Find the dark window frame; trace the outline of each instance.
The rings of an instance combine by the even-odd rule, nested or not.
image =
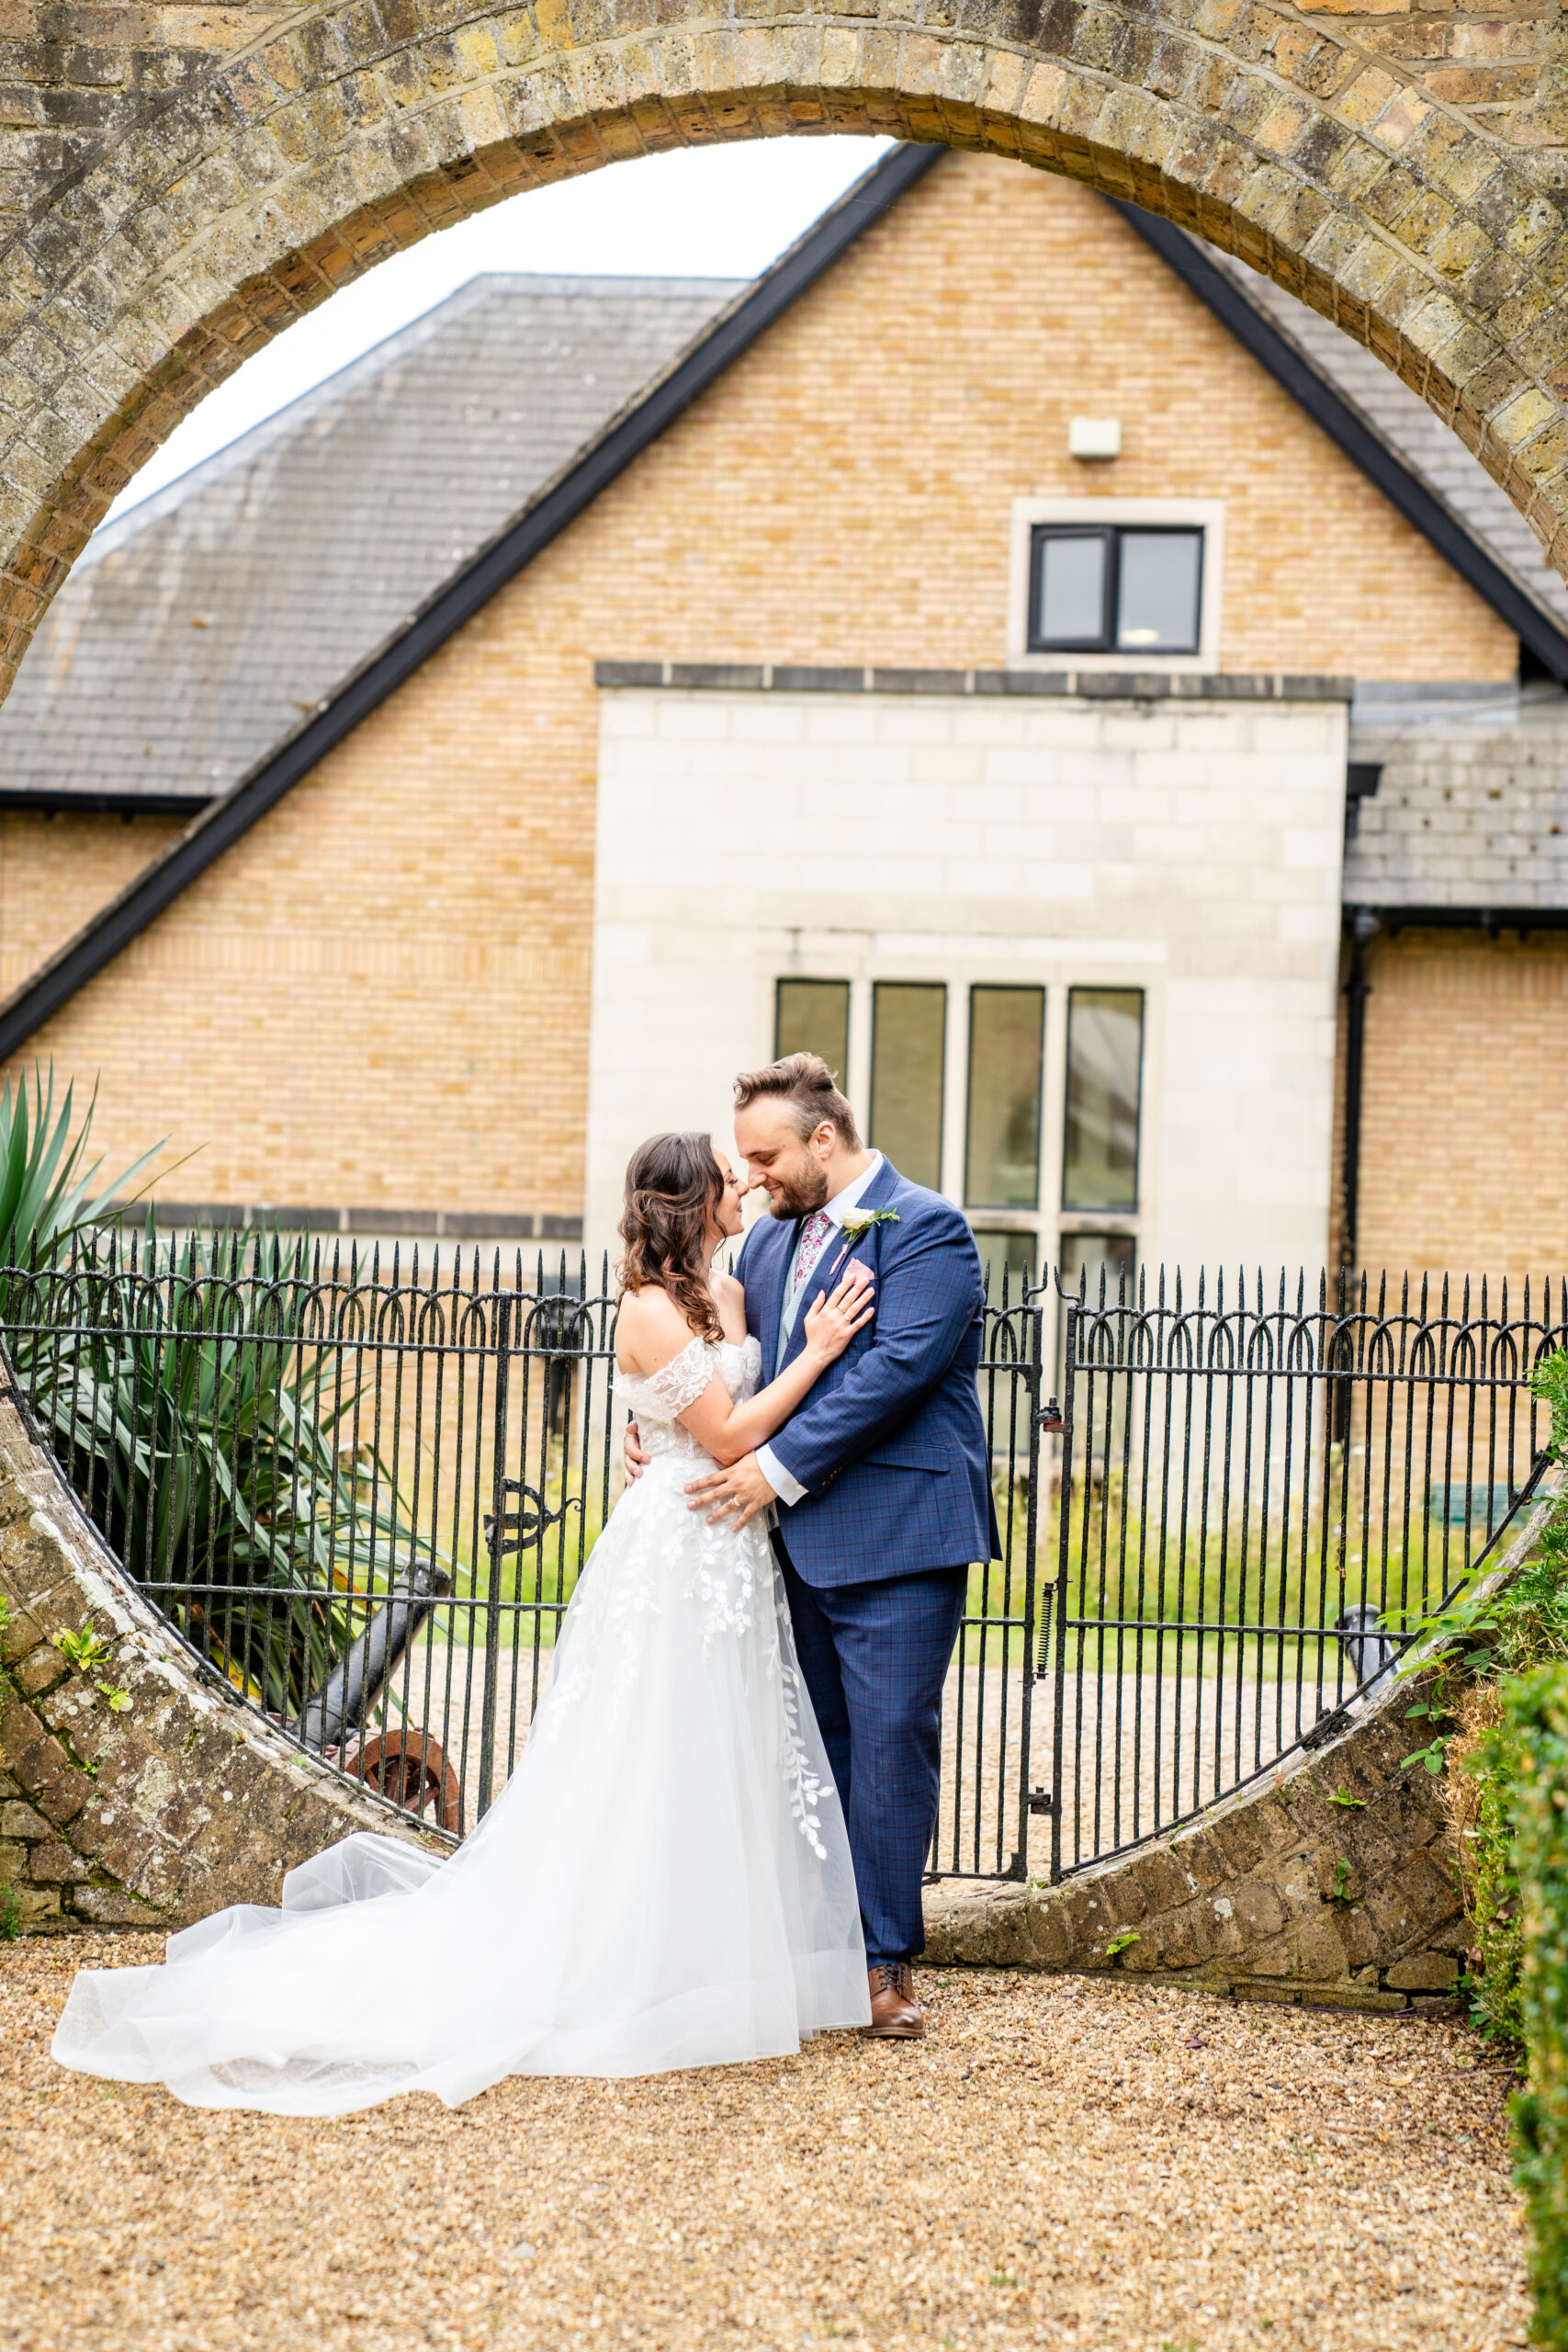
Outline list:
[[[845,1005],[843,1069],[836,1073],[836,1080],[841,1091],[848,1095],[850,1049],[853,1018],[852,981],[841,976],[823,976],[792,973],[776,975],[774,982],[773,1059],[783,1059],[781,1030],[782,1026],[784,990],[792,986],[827,987],[843,990]]]
[[[1031,526],[1026,646],[1029,653],[1112,653],[1137,661],[1190,658],[1201,651],[1207,560],[1208,526],[1201,523],[1142,523],[1134,520],[1118,523],[1038,523]],[[1142,648],[1119,646],[1116,639],[1122,540],[1128,536],[1193,536],[1199,540],[1193,641],[1189,646]],[[1098,538],[1106,544],[1101,629],[1097,638],[1045,639],[1039,631],[1043,550],[1049,540]]]
[[[875,1143],[878,1054],[877,1045],[879,998],[884,988],[925,989],[941,995],[942,1001],[941,1067],[937,1097],[937,1183],[931,1189],[940,1190],[945,1155],[947,1097],[949,1080],[948,1045],[951,1018],[951,988],[946,981],[908,980],[882,978],[872,982],[872,1019],[869,1080],[867,1088],[867,1139],[873,1148],[882,1148]]]
[[[1143,988],[1084,982],[1067,987],[1062,1103],[1061,1217],[1085,1220],[1085,1231],[1099,1232],[1105,1219],[1134,1220],[1143,1214],[1142,1177],[1146,1066],[1148,1045],[1148,991]],[[1072,1027],[1075,999],[1109,993],[1135,996],[1139,1002],[1137,1094],[1130,1205],[1114,1207],[1073,1202],[1067,1197],[1070,1164],[1068,1148],[1072,1094]]]
[[[964,1208],[982,1214],[1030,1216],[1039,1212],[1044,1178],[1045,1096],[1044,1080],[1044,1051],[1048,990],[1043,983],[975,982],[968,989],[963,1180]],[[1036,1093],[1035,1176],[1033,1195],[1028,1203],[1010,1203],[979,1199],[970,1193],[976,1085],[975,1031],[976,1001],[982,994],[1005,994],[1036,996],[1040,1009],[1040,1063]]]
[[[1036,1287],[1041,1283],[1044,1245],[1042,1229],[1034,1224],[1002,1227],[976,1220],[997,1213],[982,1211],[969,1216],[970,1227],[984,1271],[988,1265],[995,1272],[997,1260],[987,1258],[985,1243],[1023,1241],[1027,1246],[1023,1265],[1033,1276]],[[1008,1271],[1021,1275],[1010,1303],[1016,1306],[1023,1303],[1022,1270],[1008,1266]],[[990,1284],[987,1286],[987,1304],[995,1304]],[[1002,1261],[1004,1267],[1009,1263],[1005,1253]]]

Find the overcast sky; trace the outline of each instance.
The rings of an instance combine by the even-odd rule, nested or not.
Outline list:
[[[612,166],[509,200],[389,260],[281,334],[202,403],[131,481],[112,512],[118,514],[186,471],[423,312],[479,273],[501,270],[563,274],[749,277],[757,275],[893,142],[838,136],[779,139],[699,151],[683,150]]]

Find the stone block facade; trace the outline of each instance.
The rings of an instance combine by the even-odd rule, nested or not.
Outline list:
[[[838,978],[852,989],[846,1091],[871,1130],[873,991],[879,981],[939,983],[946,991],[941,1184],[964,1199],[970,989],[999,981],[1045,991],[1036,1263],[1058,1259],[1068,992],[1074,985],[1140,989],[1145,1019],[1136,1235],[1148,1264],[1322,1266],[1327,1240],[1331,1100],[1348,681],[1180,679],[1178,697],[1096,701],[1089,674],[1072,695],[827,693],[620,688],[604,695],[585,1230],[594,1250],[612,1241],[626,1162],[641,1136],[666,1126],[728,1129],[732,1073],[768,1056],[777,974]],[[655,820],[661,800],[682,808],[682,826],[662,831]],[[691,868],[693,834],[706,844],[699,873]]]

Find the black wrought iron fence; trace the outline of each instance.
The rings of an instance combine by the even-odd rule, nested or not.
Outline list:
[[[1568,1337],[1568,1289],[1374,1295],[1153,1282],[1068,1297],[1003,1278],[987,1306],[980,1383],[1003,1554],[976,1567],[944,1702],[942,1793],[931,1867],[941,1873],[1058,1877],[1184,1819],[1331,1729],[1352,1690],[1384,1672],[1413,1626],[1488,1562],[1541,1468],[1547,1418],[1529,1391],[1533,1365]],[[91,1516],[180,1637],[254,1709],[341,1770],[458,1834],[474,1826],[518,1760],[549,1671],[557,1629],[622,1481],[608,1270],[566,1263],[341,1259],[228,1239],[141,1251],[106,1237],[44,1265],[0,1269],[0,1318],[17,1385]],[[1047,1362],[1063,1365],[1059,1402],[1043,1394]]]
[[[559,1621],[620,1488],[623,1413],[615,1401],[614,1304],[605,1266],[593,1280],[585,1263],[339,1258],[229,1238],[152,1249],[107,1237],[51,1263],[0,1271],[0,1317],[17,1385],[88,1511],[130,1572],[198,1656],[259,1713],[340,1770],[455,1832],[473,1827],[515,1765],[547,1680]],[[993,1871],[1019,1865],[1031,1672],[1040,1311],[1010,1302],[993,1315],[984,1382],[1006,1556],[976,1569],[951,1690],[942,1814],[945,1867]]]
[[[1486,1566],[1544,1470],[1549,1415],[1529,1390],[1535,1364],[1568,1339],[1568,1284],[1376,1286],[1199,1281],[1194,1289],[1145,1275],[1110,1286],[1102,1274],[1097,1296],[1064,1300],[1062,1431],[1049,1442],[1059,1496],[1052,1597],[1038,1665],[1051,1693],[1048,1870],[1055,1878],[1176,1824],[1267,1770],[1290,1749],[1328,1737],[1355,1690],[1386,1674],[1418,1626]]]
[[[931,1862],[939,1874],[1022,1877],[1028,1867],[1039,1515],[1043,1366],[1046,1316],[1042,1304],[1004,1272],[986,1307],[979,1383],[1001,1547],[999,1559],[971,1567],[966,1608],[944,1694],[942,1793]]]

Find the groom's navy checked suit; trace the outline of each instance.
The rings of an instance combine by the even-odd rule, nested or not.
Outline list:
[[[967,1221],[942,1196],[907,1182],[886,1159],[859,1200],[857,1212],[892,1211],[847,1249],[835,1230],[806,1286],[782,1362],[790,1363],[805,1344],[807,1309],[839,1279],[851,1255],[876,1274],[875,1319],[823,1374],[798,1411],[770,1442],[774,1457],[807,1490],[804,1499],[779,1508],[778,1546],[804,1673],[845,1809],[870,1961],[904,1960],[923,1948],[920,1883],[935,1821],[940,1768],[939,1701],[963,1610],[969,1564],[996,1556],[999,1548],[976,1377],[982,1338],[983,1276]],[[748,1323],[772,1365],[800,1222],[767,1217],[750,1230],[737,1269],[745,1289]]]

